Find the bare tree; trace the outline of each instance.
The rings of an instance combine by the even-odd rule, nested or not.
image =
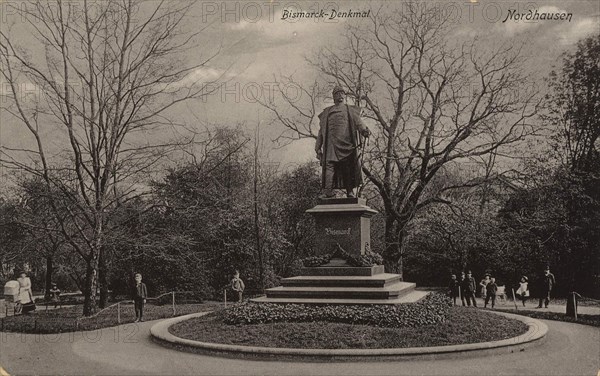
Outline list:
[[[201,53],[200,36],[203,30],[187,31],[184,23],[192,2],[149,2],[130,0],[68,2],[56,1],[30,1],[13,10],[25,23],[24,28],[33,34],[37,43],[30,52],[8,31],[0,31],[0,57],[3,78],[10,88],[9,104],[2,110],[14,117],[32,137],[34,146],[30,149],[3,147],[0,155],[4,164],[42,177],[49,190],[62,189],[67,202],[49,201],[62,235],[86,265],[84,315],[91,315],[96,309],[96,294],[107,232],[120,224],[111,222],[113,210],[128,201],[145,193],[144,180],[167,154],[178,149],[186,142],[193,142],[193,138],[183,140],[175,128],[177,124],[169,119],[169,112],[179,103],[206,95],[208,83],[198,83],[198,70],[206,65],[219,51]],[[23,98],[19,88],[23,84],[34,84],[41,95],[34,102]],[[193,59],[184,59],[194,47],[199,51]],[[53,152],[57,144],[59,152]]]
[[[513,44],[490,48],[474,41],[459,43],[447,37],[451,30],[436,10],[408,2],[401,10],[385,6],[372,10],[368,22],[349,26],[346,31],[346,42],[342,47],[322,49],[308,61],[329,83],[343,85],[358,104],[363,103],[363,113],[376,128],[366,155],[363,171],[380,196],[385,219],[385,250],[383,256],[389,270],[402,273],[402,250],[409,226],[415,214],[432,204],[451,204],[448,193],[454,189],[482,183],[482,178],[450,183],[436,180],[440,173],[449,167],[464,163],[479,164],[483,161],[496,161],[500,157],[511,157],[511,148],[536,131],[530,120],[535,117],[540,104],[535,91],[529,90],[528,81],[520,69],[523,61],[520,49]],[[313,113],[301,113],[298,104],[283,99],[285,110],[272,103],[268,107],[281,119],[280,113],[289,112],[288,118],[303,118],[308,125],[315,119]],[[316,137],[316,129],[309,127],[307,136],[282,120],[283,125],[295,131],[302,137]],[[489,178],[492,174],[484,169],[483,173]]]

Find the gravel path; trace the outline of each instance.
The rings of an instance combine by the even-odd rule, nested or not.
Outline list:
[[[36,374],[94,375],[309,375],[523,375],[596,375],[600,366],[600,328],[554,321],[543,321],[549,326],[549,332],[544,343],[517,353],[500,353],[483,356],[460,356],[455,359],[386,361],[378,362],[341,362],[321,363],[299,362],[262,361],[221,358],[181,352],[165,348],[151,341],[148,330],[155,322],[131,324],[96,331],[46,335],[28,335],[12,333],[0,333],[0,365],[9,375]]]

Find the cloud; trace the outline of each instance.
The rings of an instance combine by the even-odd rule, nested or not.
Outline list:
[[[217,69],[210,67],[199,67],[190,73],[185,79],[191,82],[208,82],[213,81],[220,77],[224,73]]]
[[[298,35],[314,34],[322,31],[325,22],[317,22],[309,20],[300,20],[295,22],[291,22],[286,20],[281,20],[280,16],[273,21],[263,20],[254,23],[244,22],[236,23],[229,26],[232,30],[241,31],[245,33],[255,33],[259,34],[261,38],[265,38],[269,40],[286,40],[290,42],[294,42],[294,37]]]
[[[598,17],[589,17],[578,20],[577,22],[564,24],[557,27],[556,33],[559,43],[565,45],[574,45],[580,40],[599,31],[598,21]]]
[[[237,22],[229,22],[224,25],[227,31],[240,35],[238,39],[244,41],[244,46],[237,45],[236,48],[228,52],[232,54],[240,54],[248,52],[256,52],[267,48],[278,47],[284,45],[297,45],[309,40],[314,43],[316,37],[321,39],[321,36],[338,33],[341,29],[346,21],[345,19],[338,19],[330,20],[321,18],[282,19],[284,9],[276,9],[271,13],[264,15],[261,19],[255,20],[248,20],[242,19]],[[294,8],[294,11],[314,11],[313,8],[306,9]]]
[[[283,168],[295,167],[299,164],[308,162],[315,161],[315,156],[314,149],[315,143],[314,139],[302,139],[290,143],[283,148],[277,149],[272,152],[272,157],[280,162]]]
[[[217,81],[227,73],[223,70],[217,69],[215,68],[202,66],[197,68],[192,71],[179,81],[173,83],[167,84],[163,84],[162,88],[166,89],[177,90],[184,87],[190,87],[194,85],[205,85],[205,84]]]

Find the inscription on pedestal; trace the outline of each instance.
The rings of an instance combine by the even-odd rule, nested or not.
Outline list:
[[[321,254],[331,253],[334,248],[339,244],[347,253],[357,255],[364,254],[369,247],[370,241],[370,218],[377,212],[365,205],[365,200],[353,198],[351,199],[339,199],[321,200],[319,205],[307,211],[315,217],[317,233],[316,242],[318,252]]]
[[[351,228],[349,227],[346,229],[341,229],[325,228],[325,231],[326,235],[350,235],[351,233]]]

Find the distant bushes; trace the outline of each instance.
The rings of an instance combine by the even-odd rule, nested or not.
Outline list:
[[[394,328],[407,327],[417,327],[444,322],[449,314],[451,302],[448,297],[440,293],[432,293],[419,302],[396,305],[315,305],[293,304],[249,303],[235,306],[223,312],[223,322],[230,325],[257,324],[279,322],[309,322],[320,321],[377,326]]]

